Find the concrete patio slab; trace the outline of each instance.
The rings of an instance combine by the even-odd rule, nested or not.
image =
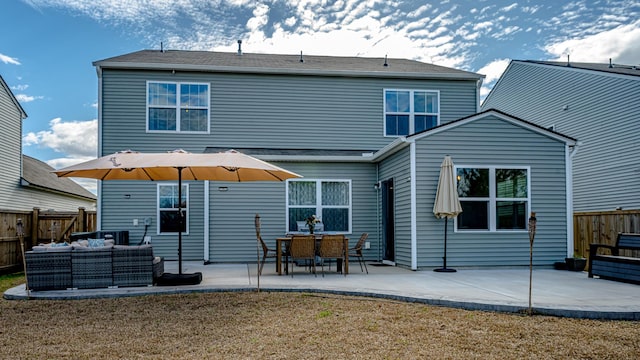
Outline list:
[[[274,264],[266,264],[260,283],[260,291],[284,291],[317,292],[347,295],[368,296],[468,309],[510,312],[525,312],[528,308],[529,268],[458,269],[456,273],[441,273],[428,270],[413,271],[398,267],[369,265],[369,274],[361,272],[357,263],[352,263],[349,275],[345,276],[326,269],[323,278],[319,267],[317,277],[307,272],[301,267],[296,267],[293,275],[276,275]],[[584,318],[640,320],[640,286],[588,277],[586,272],[574,272],[549,269],[533,269],[532,306],[536,314]],[[205,265],[200,262],[183,262],[183,273],[202,272],[204,281],[197,285],[136,287],[97,289],[75,289],[31,292],[28,297],[23,284],[8,290],[3,294],[6,299],[74,299],[101,298],[194,292],[257,291],[256,264],[213,264]],[[177,272],[177,262],[165,262],[165,272]]]

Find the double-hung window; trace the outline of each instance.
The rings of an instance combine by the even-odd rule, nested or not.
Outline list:
[[[306,179],[304,180],[287,180],[287,206],[288,222],[287,220],[288,231],[298,231],[297,223],[304,220],[313,215],[319,218],[323,224],[324,232],[349,233],[351,230],[351,180],[314,180]]]
[[[530,201],[530,187],[529,168],[523,167],[457,167],[457,188],[463,211],[457,218],[457,230],[489,231],[526,230]]]
[[[158,233],[176,233],[180,231],[184,233],[188,233],[188,184],[182,184],[182,200],[181,198],[182,221],[180,221],[180,214],[178,210],[178,199],[179,195],[178,190],[178,184],[158,184],[157,186],[158,210]]]
[[[438,125],[439,121],[439,91],[384,89],[384,96],[385,122],[384,126],[386,136],[405,136],[432,128]]]
[[[209,90],[209,84],[203,83],[181,83],[161,82],[147,81],[147,131],[195,132],[209,132],[210,103]]]

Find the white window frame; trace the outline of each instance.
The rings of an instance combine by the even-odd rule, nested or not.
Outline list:
[[[286,213],[285,232],[289,232],[289,208],[308,208],[314,206],[306,205],[289,205],[289,184],[293,182],[316,182],[316,199],[315,214],[320,217],[324,208],[344,208],[348,209],[348,214],[349,218],[347,231],[334,232],[337,234],[352,234],[352,223],[353,219],[352,210],[353,203],[352,199],[353,195],[352,186],[352,179],[325,179],[303,178],[301,179],[290,179],[286,180],[285,199]],[[321,204],[322,200],[322,182],[339,182],[348,184],[349,194],[349,205],[345,206],[331,205],[324,206]]]
[[[156,204],[157,212],[156,211],[157,226],[156,235],[175,235],[179,232],[161,232],[161,211],[169,211],[173,210],[178,211],[178,208],[160,208],[160,187],[167,186],[178,187],[178,182],[163,182],[157,184],[157,200]],[[181,233],[188,236],[189,232],[189,207],[190,203],[189,194],[189,184],[181,183],[184,188],[182,196],[185,196],[186,206],[182,209],[185,214],[185,231]]]
[[[462,168],[485,169],[489,169],[489,198],[483,198],[473,197],[465,198],[459,197],[460,201],[489,201],[489,212],[488,216],[489,226],[489,230],[477,229],[458,229],[458,217],[455,218],[454,227],[454,232],[475,233],[485,233],[489,232],[510,233],[520,233],[527,232],[528,225],[525,221],[525,229],[497,229],[497,202],[502,201],[527,201],[527,214],[531,214],[531,170],[530,166],[494,165],[456,165],[454,167],[454,174],[457,174],[458,169]],[[504,169],[527,170],[527,198],[498,198],[496,192],[496,169]],[[525,220],[529,218],[525,215]]]
[[[146,104],[146,132],[151,133],[179,133],[206,134],[210,133],[211,109],[211,87],[209,83],[195,82],[179,82],[155,80],[148,80],[146,84],[145,102]],[[207,126],[206,130],[200,131],[181,131],[181,111],[184,107],[181,103],[181,85],[202,85],[207,87],[207,91],[206,106],[192,107],[194,109],[203,110],[207,110]],[[175,108],[176,114],[176,130],[151,130],[149,127],[149,108]],[[149,84],[171,84],[176,85],[176,102],[175,106],[164,105],[162,106],[154,106],[149,104]]]
[[[398,137],[407,136],[415,133],[415,114],[419,115],[436,116],[436,126],[440,125],[440,112],[441,108],[440,103],[440,90],[418,89],[407,89],[385,88],[383,91],[383,137]],[[411,93],[409,97],[410,105],[409,113],[399,112],[387,112],[387,107],[386,103],[387,97],[386,95],[388,91],[405,92]],[[437,107],[438,111],[434,113],[416,113],[414,106],[414,96],[415,92],[422,92],[436,94],[437,98]],[[387,134],[387,123],[386,118],[388,114],[403,115],[409,115],[409,134],[405,135],[399,135]]]

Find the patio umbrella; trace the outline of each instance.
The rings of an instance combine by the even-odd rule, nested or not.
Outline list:
[[[143,153],[126,150],[54,171],[60,177],[74,177],[91,178],[101,180],[123,180],[178,181],[178,213],[182,215],[182,180],[207,180],[231,182],[266,181],[281,181],[302,176],[266,162],[233,150],[215,153],[190,153],[183,150],[176,150],[165,153]],[[182,216],[180,220],[178,235],[178,244],[179,274],[182,275]]]
[[[446,155],[441,165],[440,173],[433,213],[438,218],[445,218],[444,241],[444,263],[442,268],[433,269],[434,271],[441,272],[454,272],[457,270],[448,268],[446,264],[447,258],[447,231],[448,219],[457,217],[462,212],[462,208],[458,196],[454,170],[454,165],[450,156]]]

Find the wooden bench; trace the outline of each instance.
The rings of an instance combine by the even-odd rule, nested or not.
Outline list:
[[[613,280],[637,284],[640,284],[640,257],[637,256],[640,252],[640,234],[624,233],[619,233],[616,242],[615,246],[603,244],[590,244],[589,269],[589,277],[598,276],[603,279]],[[620,255],[622,250],[626,250],[626,253],[633,252],[633,256],[626,256]],[[609,254],[597,253],[601,249],[607,249]]]

